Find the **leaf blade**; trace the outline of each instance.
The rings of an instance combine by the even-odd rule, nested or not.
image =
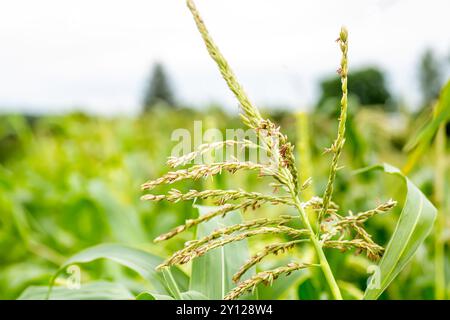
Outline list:
[[[123,286],[119,284],[110,282],[102,282],[101,281],[84,284],[83,283],[79,289],[71,289],[59,286],[58,287],[54,287],[48,299],[51,300],[129,300],[134,299],[134,296]],[[17,300],[43,300],[47,299],[48,290],[48,286],[30,286],[21,293]]]
[[[416,164],[418,160],[429,148],[438,129],[441,125],[450,121],[450,81],[448,81],[446,85],[444,85],[440,93],[439,99],[435,104],[433,117],[431,121],[414,136],[406,145],[404,149],[410,152],[409,158],[402,171],[406,174],[411,171]]]
[[[235,285],[232,280],[232,276],[234,275],[249,257],[247,241],[243,241],[230,243],[226,247],[222,247],[214,249],[202,256],[195,259],[192,264],[192,269],[190,285],[190,290],[198,292],[211,299],[222,299]],[[197,239],[206,236],[216,229],[226,226],[241,223],[242,219],[240,213],[236,211],[231,211],[224,217],[216,217],[207,222],[202,224],[197,227]],[[217,207],[203,206],[197,206],[200,216],[213,210],[217,210]]]
[[[142,278],[146,279],[161,293],[167,293],[166,284],[164,278],[161,273],[155,270],[158,265],[163,262],[163,259],[146,251],[119,244],[103,244],[88,248],[76,254],[67,260],[60,268],[56,275],[63,271],[67,267],[73,264],[82,264],[91,262],[100,259],[108,259],[127,267],[138,273]],[[180,269],[175,267],[170,267],[180,289],[184,291],[187,290],[188,277]]]
[[[369,169],[380,169],[389,174],[395,175],[403,180],[406,187],[406,198],[400,216],[393,234],[390,239],[385,252],[378,265],[380,272],[371,277],[379,276],[379,287],[368,286],[364,294],[364,299],[377,299],[381,294],[401,271],[413,256],[417,249],[423,242],[431,230],[437,213],[436,209],[420,190],[405,176],[401,173],[399,169],[387,164],[383,164]]]

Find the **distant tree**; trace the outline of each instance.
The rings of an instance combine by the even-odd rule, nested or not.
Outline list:
[[[390,100],[391,95],[387,88],[384,73],[377,68],[371,67],[349,72],[348,79],[348,89],[349,95],[353,95],[357,97],[362,105],[379,105],[386,110],[392,110],[392,104],[386,103]],[[321,94],[317,107],[319,109],[323,108],[326,102],[330,98],[338,99],[341,95],[341,86],[340,79],[337,75],[320,82]]]
[[[156,63],[153,67],[151,75],[150,80],[146,89],[143,101],[144,112],[148,111],[154,106],[159,103],[164,103],[171,107],[175,107],[175,100],[173,91],[168,77],[164,67],[161,63]]]
[[[427,105],[439,96],[439,94],[442,84],[442,79],[441,64],[440,60],[436,56],[432,49],[427,49],[422,55],[419,65],[419,78],[420,86],[422,93],[423,104]]]

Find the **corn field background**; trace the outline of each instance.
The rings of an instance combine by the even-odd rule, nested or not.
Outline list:
[[[158,299],[160,292],[169,292],[173,299],[200,298],[192,293],[191,264],[184,264],[170,274],[154,272],[154,267],[188,242],[206,231],[202,229],[187,231],[167,241],[154,243],[154,238],[200,215],[198,205],[212,205],[206,200],[170,203],[141,201],[141,185],[168,172],[166,162],[176,142],[170,140],[172,132],[181,127],[193,132],[194,122],[199,120],[209,128],[217,128],[225,135],[226,129],[243,127],[238,115],[213,107],[202,110],[156,103],[139,117],[125,116],[102,117],[79,113],[57,115],[31,116],[15,113],[0,115],[0,299],[47,298],[49,284],[54,282],[53,294],[60,298],[75,299]],[[437,209],[437,216],[430,233],[398,275],[381,295],[379,299],[450,299],[450,158],[449,141],[450,131],[450,82],[435,89],[440,93],[422,112],[414,112],[405,107],[392,112],[382,105],[366,105],[349,97],[345,144],[340,159],[341,168],[336,175],[333,199],[343,211],[364,212],[391,198],[400,203],[390,212],[376,216],[365,225],[375,242],[386,246],[395,230],[408,191],[397,178],[361,168],[387,163],[400,169]],[[331,107],[307,112],[299,110],[282,111],[262,110],[263,116],[272,119],[282,130],[295,147],[296,165],[302,179],[312,178],[312,185],[304,191],[305,200],[316,193],[321,194],[326,190],[331,157],[323,152],[333,143],[337,129],[338,108]],[[268,285],[258,284],[256,291],[245,297],[249,299],[332,299],[321,272],[315,269],[299,270]],[[356,250],[341,251],[324,248],[325,253],[344,299],[362,299],[373,262]],[[267,188],[267,181],[256,174],[237,172],[233,174],[223,173],[213,178],[178,182],[177,190],[229,189],[241,189],[264,192]],[[291,256],[306,257],[315,256],[310,247],[270,256],[254,268],[261,270],[277,267]],[[265,206],[243,213],[246,219],[295,213],[293,209]],[[246,240],[250,254],[257,252],[269,244],[274,235]],[[198,280],[193,287],[209,298],[224,298]],[[133,248],[149,254],[138,259],[142,265],[135,266],[138,254],[127,262],[125,248]],[[111,258],[114,245],[124,250],[121,258]],[[75,275],[80,288],[69,289]],[[99,251],[90,255],[82,250],[93,247]],[[169,191],[171,186],[160,186],[161,193]],[[226,259],[236,259],[233,252]]]
[[[171,149],[170,133],[177,128],[189,128],[195,120],[211,117],[221,119],[220,125],[224,128],[237,127],[239,119],[216,112],[203,113],[157,110],[151,115],[137,119],[109,119],[90,117],[78,114],[30,119],[19,116],[1,117],[2,151],[0,207],[1,217],[0,233],[1,259],[0,286],[1,298],[15,298],[30,284],[47,284],[51,276],[67,258],[85,248],[102,243],[120,243],[138,246],[158,255],[166,256],[192,237],[188,234],[164,244],[152,245],[152,239],[197,214],[191,203],[170,204],[141,202],[139,186],[149,178],[164,173],[166,158]],[[361,108],[350,119],[351,136],[347,138],[347,144],[343,156],[345,167],[337,177],[336,198],[344,206],[363,210],[389,194],[399,193],[398,184],[368,175],[352,175],[352,170],[374,163],[389,162],[399,167],[404,166],[408,158],[401,148],[415,131],[414,118],[407,114],[390,115],[382,112]],[[431,299],[435,298],[433,234],[419,249],[412,261],[382,296],[387,299]],[[329,161],[322,155],[324,147],[332,140],[335,118],[317,114],[307,115],[311,140],[309,144],[313,177],[325,177]],[[336,266],[345,264],[344,273],[338,275],[340,281],[357,282],[349,290],[357,294],[363,291],[368,276],[366,272],[367,259],[361,256],[349,255],[343,261],[335,252],[330,261]],[[433,198],[435,175],[435,153],[426,152],[409,176],[429,197]],[[126,282],[137,276],[110,262],[100,261],[83,268],[83,280],[98,278]],[[380,243],[386,243],[395,223],[398,212],[374,221],[369,226]],[[308,281],[289,289],[289,296],[307,299],[320,297],[320,286]],[[220,176],[217,182],[225,188],[238,184],[243,187],[257,185],[260,181],[253,176],[244,174],[235,176],[228,175]],[[294,142],[298,140],[298,115],[288,113],[277,119]],[[444,234],[446,278],[450,275],[449,224],[447,216]],[[326,183],[325,179],[314,179],[314,188],[323,189]],[[449,174],[447,169],[445,197],[447,206],[450,196],[448,189]],[[202,182],[196,182],[182,186],[189,189]],[[264,207],[251,214],[263,216]],[[448,148],[443,162],[450,163]],[[152,284],[139,281],[142,288]],[[392,125],[393,120],[404,125]],[[448,295],[449,287],[448,282],[445,286]],[[373,203],[366,203],[369,196]]]

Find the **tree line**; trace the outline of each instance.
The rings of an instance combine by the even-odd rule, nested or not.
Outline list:
[[[390,90],[385,72],[377,66],[370,66],[351,71],[348,76],[348,85],[349,95],[357,98],[360,105],[369,106],[375,106],[387,112],[396,111],[398,106]],[[438,97],[440,89],[443,84],[445,79],[446,69],[450,63],[450,57],[446,59],[440,57],[431,49],[426,49],[421,56],[417,69],[417,82],[422,96],[421,104],[422,108],[428,106]],[[161,62],[158,62],[153,65],[150,76],[147,82],[142,103],[143,112],[149,112],[157,105],[163,105],[170,108],[176,108],[179,104],[176,97],[171,81],[165,68]],[[319,83],[320,93],[316,106],[316,110],[324,112],[335,110],[335,106],[340,96],[340,78],[336,75],[325,78]]]

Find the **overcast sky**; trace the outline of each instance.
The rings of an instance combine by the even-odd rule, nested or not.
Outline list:
[[[0,111],[62,112],[80,107],[87,111],[105,114],[134,113],[139,109],[143,88],[151,66],[155,60],[163,61],[167,66],[179,99],[195,105],[219,102],[232,109],[236,104],[226,88],[200,39],[184,0],[16,0],[3,2],[0,6]],[[390,83],[398,95],[412,102],[417,101],[417,61],[420,54],[426,47],[432,47],[440,55],[450,54],[450,0],[319,0],[311,1],[289,0],[196,0],[198,7],[213,36],[253,100],[260,104],[276,106],[286,104],[296,108],[308,108],[317,96],[317,81],[336,70],[339,63],[339,51],[335,41],[341,25],[348,26],[350,46],[349,52],[350,68],[371,64],[379,65],[388,72]]]

